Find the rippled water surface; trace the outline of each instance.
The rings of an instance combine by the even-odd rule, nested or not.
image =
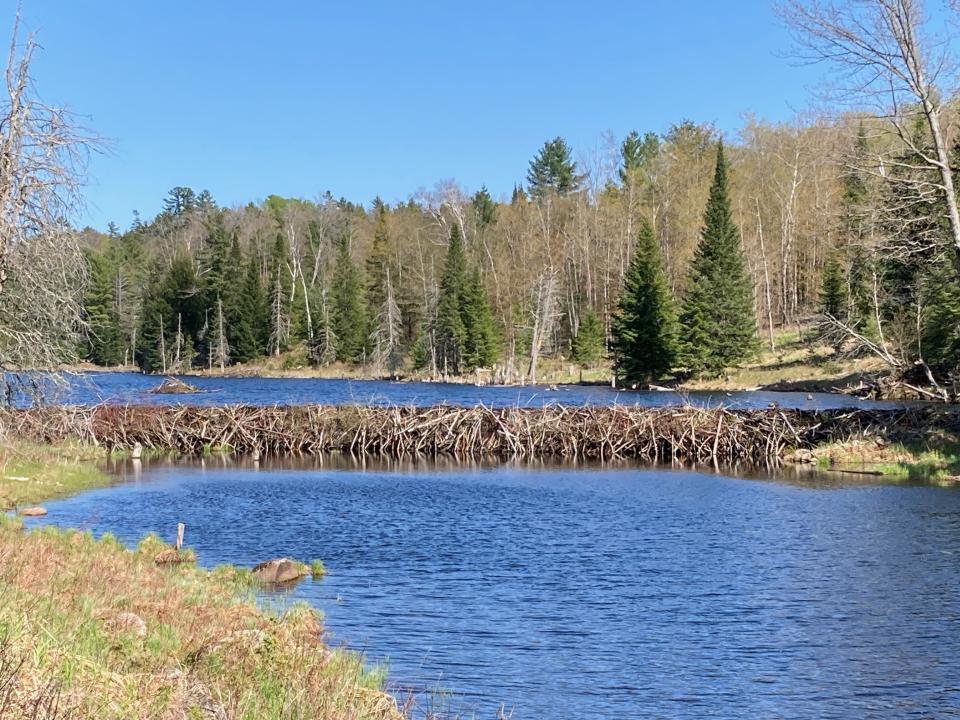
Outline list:
[[[539,406],[551,403],[570,405],[638,405],[654,407],[690,402],[698,405],[764,409],[772,403],[789,408],[825,409],[855,407],[900,407],[903,403],[866,401],[842,394],[760,391],[723,393],[695,392],[691,393],[626,391],[603,386],[573,385],[563,386],[497,386],[479,387],[471,384],[282,378],[186,377],[182,379],[204,391],[196,394],[160,395],[150,393],[162,382],[162,378],[134,373],[101,372],[72,376],[61,400],[74,404],[93,404],[102,402],[153,403],[180,403],[204,405],[242,404],[262,405],[315,403],[328,404],[372,404],[428,406],[442,404],[473,406],[481,403],[491,407],[520,406]]]
[[[177,521],[186,522],[188,540],[205,566],[228,561],[246,565],[280,555],[323,559],[331,572],[322,582],[304,581],[292,593],[324,610],[333,642],[364,650],[371,661],[388,660],[393,688],[446,689],[456,706],[490,719],[502,702],[518,718],[866,718],[945,717],[960,714],[960,491],[935,487],[871,486],[753,480],[662,469],[468,468],[414,468],[399,471],[163,466],[128,476],[125,484],[48,505],[48,522],[112,532],[131,544],[151,529],[171,538]]]

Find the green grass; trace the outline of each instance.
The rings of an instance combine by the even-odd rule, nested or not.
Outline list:
[[[871,473],[893,480],[899,479],[954,484],[960,476],[960,442],[953,438],[937,438],[925,441],[896,442],[879,446],[873,439],[826,445],[816,449],[818,467],[822,469]]]
[[[317,558],[311,561],[309,568],[312,580],[317,580],[325,576],[327,571],[323,562]]]
[[[102,449],[77,443],[66,443],[55,446],[46,446],[14,441],[6,443],[0,451],[0,509],[10,509],[14,507],[35,504],[46,500],[70,495],[97,487],[109,485],[111,477],[96,464],[106,458],[106,452]]]

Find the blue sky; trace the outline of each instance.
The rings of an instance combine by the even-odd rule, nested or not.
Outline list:
[[[661,132],[682,119],[713,122],[726,133],[736,132],[746,111],[770,120],[783,120],[808,104],[814,70],[797,66],[784,56],[790,39],[768,0],[661,2],[336,2],[229,2],[161,3],[132,0],[23,0],[22,20],[44,46],[33,67],[37,85],[45,100],[66,104],[112,144],[108,154],[92,161],[86,222],[102,229],[110,219],[127,228],[135,208],[146,218],[156,213],[167,190],[178,184],[209,189],[221,205],[243,203],[275,194],[310,198],[325,190],[364,203],[378,194],[391,203],[449,177],[473,191],[485,183],[497,197],[524,180],[527,163],[545,140],[561,134],[580,152],[591,152],[607,130],[620,137],[633,128]],[[16,3],[0,0],[11,22]]]

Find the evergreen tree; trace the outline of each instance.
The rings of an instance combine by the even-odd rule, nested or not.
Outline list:
[[[923,314],[921,344],[922,358],[936,373],[943,374],[957,371],[960,364],[960,287],[953,279],[953,268],[947,263],[941,262],[931,275],[929,281],[925,283],[926,295]]]
[[[850,325],[858,332],[866,337],[873,339],[877,334],[873,290],[873,259],[861,245],[855,245],[852,251],[848,281],[848,290],[846,294],[848,301],[847,315]]]
[[[728,191],[727,165],[722,143],[718,144],[715,174],[704,215],[704,228],[691,265],[683,311],[680,320],[683,334],[682,363],[694,374],[715,374],[754,355],[758,345],[754,313],[752,283],[746,271],[738,230],[733,221]]]
[[[576,164],[572,158],[572,152],[563,137],[558,137],[545,143],[534,159],[530,162],[527,176],[528,186],[532,197],[540,199],[551,191],[562,196],[578,190],[583,178],[577,174]]]
[[[206,234],[199,254],[200,270],[205,286],[207,303],[212,306],[216,303],[218,297],[224,296],[237,268],[232,268],[230,264],[232,247],[231,239],[226,229],[222,212],[216,212],[209,216],[206,223]]]
[[[472,205],[476,216],[477,226],[481,232],[488,227],[496,223],[496,205],[485,185],[480,190],[475,193],[472,199]]]
[[[370,251],[366,261],[367,297],[367,304],[370,309],[381,309],[386,301],[386,279],[389,272],[389,233],[387,223],[387,209],[383,202],[378,197],[374,202],[374,211],[376,218],[373,239]]]
[[[142,369],[148,372],[186,370],[193,364],[196,344],[205,328],[207,310],[198,287],[197,275],[191,258],[186,253],[180,253],[173,260],[165,273],[157,273],[147,287],[143,302],[137,359]]]
[[[106,255],[94,252],[87,252],[88,280],[84,300],[84,306],[88,327],[86,356],[94,363],[100,365],[117,365],[124,361],[124,339],[115,297],[115,285],[114,280],[117,269]]]
[[[499,340],[496,326],[479,269],[475,268],[467,280],[464,290],[462,317],[465,335],[463,358],[464,370],[482,367],[488,367],[495,362],[500,353]]]
[[[467,280],[466,271],[466,262],[462,240],[458,225],[454,224],[450,236],[445,266],[441,279],[438,298],[435,336],[437,360],[438,367],[446,373],[459,374],[467,337],[463,319]]]
[[[663,267],[659,246],[649,222],[641,218],[634,254],[625,276],[624,288],[612,324],[617,376],[628,382],[648,382],[658,378],[671,370],[675,364],[677,349],[677,322],[672,296]]]
[[[267,346],[268,309],[261,282],[259,263],[255,256],[250,256],[242,281],[238,285],[239,291],[235,296],[229,295],[227,314],[228,322],[228,339],[231,347],[232,359],[236,362],[247,362],[263,355]]]
[[[351,258],[349,244],[349,236],[345,233],[339,242],[331,290],[331,326],[336,339],[336,359],[345,362],[359,362],[365,359],[368,337],[368,328],[367,311],[364,299],[364,290],[361,274]]]
[[[822,274],[818,309],[820,313],[841,321],[846,321],[846,313],[848,300],[847,291],[847,284],[842,267],[836,257],[832,255],[825,262]]]
[[[595,311],[589,310],[583,316],[572,345],[572,354],[575,361],[583,365],[594,364],[603,357],[605,350],[604,328]]]
[[[643,169],[656,155],[659,151],[660,141],[655,133],[646,133],[642,138],[636,130],[629,133],[621,145],[621,167],[619,171],[619,176],[622,184],[636,182],[637,176]]]

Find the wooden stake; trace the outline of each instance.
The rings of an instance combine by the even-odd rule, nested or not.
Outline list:
[[[185,527],[184,523],[178,523],[177,528],[177,538],[175,547],[177,551],[180,551],[182,547]]]

